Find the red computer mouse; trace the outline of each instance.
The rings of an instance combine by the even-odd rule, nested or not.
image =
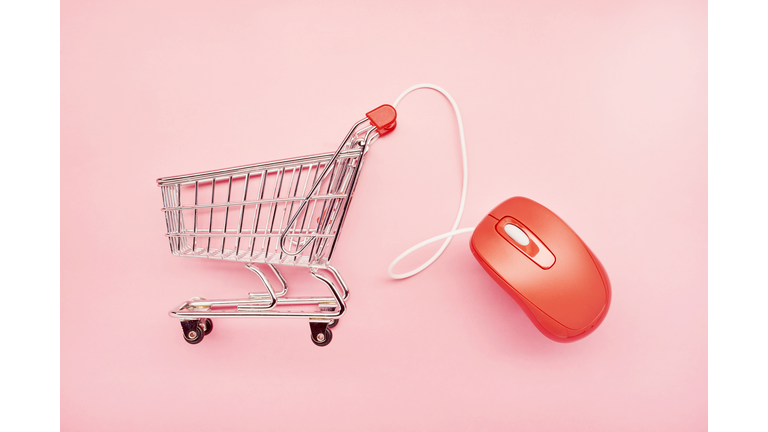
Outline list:
[[[578,340],[593,332],[604,319],[609,308],[611,297],[610,282],[603,266],[591,250],[567,224],[550,210],[534,201],[523,197],[514,197],[505,201],[492,210],[475,229],[470,243],[472,252],[478,261],[500,286],[505,289],[522,308],[537,328],[547,337],[558,342],[570,342]]]

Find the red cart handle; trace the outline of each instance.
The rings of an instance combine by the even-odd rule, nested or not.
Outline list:
[[[366,116],[369,120],[376,128],[380,136],[390,132],[395,129],[397,113],[393,106],[386,104],[384,104],[367,113]]]

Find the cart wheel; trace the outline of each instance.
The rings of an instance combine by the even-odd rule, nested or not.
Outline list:
[[[197,344],[201,342],[205,334],[204,330],[195,322],[195,325],[186,325],[182,324],[184,338],[188,343],[193,344]]]
[[[204,335],[208,335],[212,332],[213,326],[212,320],[208,318],[205,318],[205,319],[201,321],[204,321],[204,325],[205,329],[204,331]]]
[[[335,327],[338,323],[339,322],[338,319],[333,319],[328,325],[328,326],[326,327],[331,328]]]
[[[329,344],[332,339],[332,333],[330,329],[326,328],[324,332],[316,334],[313,332],[311,336],[312,341],[318,346],[325,346]]]

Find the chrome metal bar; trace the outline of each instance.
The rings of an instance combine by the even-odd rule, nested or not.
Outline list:
[[[327,224],[329,213],[325,211],[329,200],[323,200],[322,203],[321,212],[316,230],[316,234],[320,234],[321,230],[327,232]],[[313,241],[312,249],[310,251],[310,261],[312,256],[322,256],[322,246],[321,242],[316,241],[312,238],[305,241],[308,242]],[[340,162],[334,162],[334,167],[331,171],[326,189],[326,195],[330,194],[334,178]]]
[[[203,231],[205,232],[191,233],[165,234],[168,237],[229,237],[246,237],[250,238],[275,237],[279,237],[281,233],[265,234],[259,234],[243,233],[239,234],[235,233],[231,234],[221,233],[222,234],[210,233]],[[310,237],[331,238],[335,236],[335,234],[316,234],[309,233],[305,234],[289,234],[285,237]]]
[[[226,203],[227,205],[225,209],[224,228],[225,233],[227,228],[228,222],[228,215],[230,207],[232,185],[233,179],[230,175],[228,183],[228,187]],[[222,242],[220,250],[223,256],[225,249],[226,238],[222,238]]]
[[[334,191],[336,195],[340,195],[343,197],[340,198],[329,200],[331,204],[328,213],[328,221],[326,231],[326,233],[332,231],[335,220],[336,222],[336,217],[343,202],[348,196],[344,193],[344,188],[347,183],[347,174],[352,172],[349,170],[350,160],[346,160],[342,165],[341,172],[338,177]],[[327,239],[322,239],[320,249],[321,251],[325,249]]]
[[[310,275],[314,277],[327,285],[334,297],[338,306],[338,307],[334,312],[338,314],[336,317],[340,317],[343,316],[346,310],[346,306],[341,294],[336,286],[327,278],[322,276],[317,273],[317,268],[310,267]]]
[[[239,235],[242,232],[243,218],[245,210],[245,205],[243,204],[240,208],[239,220],[238,223],[238,229],[237,231]],[[244,202],[246,201],[248,187],[250,176],[250,174],[246,174],[244,181],[243,197],[241,201]],[[239,236],[236,240],[235,256],[239,253],[241,239]]]
[[[176,211],[177,224],[176,229],[180,232],[185,231],[183,213],[180,209],[177,213]],[[181,196],[180,185],[175,185],[176,201],[179,206],[181,205]],[[182,249],[181,248],[182,243],[186,249],[187,245],[187,239],[179,239],[178,249]]]
[[[194,233],[197,233],[197,209],[195,208],[194,212],[194,216],[193,229]],[[196,181],[195,184],[195,190],[194,203],[196,207],[198,203],[198,183],[200,183]],[[196,238],[193,238],[192,249],[195,250],[196,243]]]
[[[343,187],[346,183],[346,175],[349,164],[355,161],[347,159],[341,166],[341,172],[338,176],[337,184],[334,189],[335,194],[342,195],[344,198],[329,200],[328,215],[324,224],[325,227],[324,232],[329,234],[333,229],[335,220],[338,210],[342,205],[344,200],[347,199],[347,195],[343,191]],[[328,240],[326,238],[322,238],[318,243],[318,254],[321,255],[325,249]]]
[[[276,294],[277,297],[281,297],[285,295],[287,292],[287,288],[288,290],[287,284],[283,276],[275,266],[271,264],[268,264],[268,266],[273,272],[278,279],[281,284],[282,288],[281,292],[277,293]]]
[[[281,198],[245,201],[237,204],[246,205],[251,205],[271,203],[275,203],[292,202],[304,200],[306,198],[292,197]],[[182,210],[203,209],[212,208],[227,207],[227,203],[222,203],[220,204],[204,204],[192,206],[172,207],[165,207],[161,208],[161,211],[168,212]],[[327,195],[320,195],[311,197],[312,200],[339,199],[347,196],[343,194],[329,194]]]
[[[346,191],[347,198],[344,203],[337,228],[336,236],[332,242],[331,247],[328,253],[328,262],[330,262],[332,256],[343,226],[359,177],[362,170],[362,166],[364,162],[364,158],[365,152],[362,152],[357,159],[353,180],[351,182]],[[365,138],[361,145],[367,149],[373,141],[375,141],[378,136],[378,132],[376,132],[376,128],[373,128],[366,133]]]
[[[265,225],[265,233],[267,233],[270,225],[270,219],[272,212],[272,208],[275,202],[271,202],[269,206],[269,210],[267,212],[267,219]],[[261,249],[265,254],[265,261],[268,257],[268,254],[266,252],[266,239],[263,239]],[[275,188],[273,191],[272,198],[274,199],[276,195],[278,182],[276,178],[274,186]]]
[[[202,310],[208,308],[240,306],[245,307],[251,305],[256,309],[266,309],[260,304],[267,304],[272,301],[268,298],[249,298],[247,299],[228,299],[200,300],[184,302],[185,308]],[[304,296],[306,297],[283,298],[277,297],[277,307],[284,305],[309,305],[329,303],[336,305],[334,297],[314,297]]]
[[[253,233],[257,232],[257,230],[261,209],[261,202],[256,207],[254,214],[253,222],[251,232]],[[266,171],[262,171],[260,175],[261,175],[261,180],[258,195],[259,199],[263,198],[264,191],[266,179]],[[250,256],[253,257],[254,248],[256,243],[255,238],[249,242]]]
[[[199,311],[193,311],[185,310],[184,305],[178,308],[180,309],[169,312],[169,315],[174,318],[187,319],[214,318],[241,318],[262,317],[285,318],[319,318],[336,319],[342,317],[337,311],[297,312],[282,312],[274,310],[260,310],[252,311],[238,310],[237,312],[213,310]]]
[[[281,285],[282,289],[280,292],[275,293],[275,296],[279,298],[286,295],[288,289],[287,284],[283,276],[275,266],[271,264],[267,264],[268,266],[273,272],[278,279]],[[249,293],[249,299],[260,301],[264,300],[269,299],[269,295],[264,293]]]
[[[285,172],[285,168],[282,168],[276,182],[276,195],[273,196],[273,198],[279,198],[281,191]],[[274,229],[274,224],[275,222],[278,204],[274,203],[274,210],[271,204],[270,209],[272,219],[269,227],[269,232],[272,233]],[[266,245],[264,248],[265,257],[268,257],[269,251],[269,246],[271,241],[271,237],[266,237]]]
[[[277,298],[269,282],[263,273],[256,267],[250,263],[246,264],[246,268],[256,274],[261,280],[268,292],[270,297],[270,300],[268,305],[258,308],[262,309],[270,309],[274,308],[277,303]]]
[[[173,216],[173,213],[164,213],[166,224],[166,232],[168,233],[173,232],[174,229],[171,220]],[[169,189],[166,185],[161,188],[161,193],[163,198],[163,202],[164,206],[170,206]],[[175,250],[174,247],[174,240],[169,237],[169,245],[173,254]]]
[[[343,295],[343,299],[346,300],[347,299],[349,295],[349,291],[347,286],[340,274],[335,268],[329,265],[325,268],[329,271],[330,271],[341,287],[342,289]]]
[[[335,153],[324,153],[257,164],[229,168],[185,175],[160,178],[157,181],[159,186],[175,184],[191,184],[199,180],[208,180],[215,177],[221,178],[250,172],[263,171],[278,170],[284,167],[291,167],[295,165],[315,163],[319,161],[330,160],[335,156]],[[349,150],[340,152],[337,158],[355,157],[363,150],[354,148]],[[361,123],[366,121],[368,119],[363,119]]]
[[[297,196],[298,190],[303,169],[303,165],[298,166],[298,175],[296,183],[295,190],[291,193],[289,192],[289,197],[296,198]],[[289,217],[293,210],[294,202],[295,201],[291,201],[291,206],[288,211]],[[297,220],[292,227],[287,225],[286,229],[290,229],[295,232],[295,226],[298,222],[298,221]],[[305,183],[305,189],[306,187],[306,181]],[[286,205],[287,207],[287,202]],[[281,256],[282,258],[282,253]]]
[[[339,211],[347,197],[345,192],[345,188],[348,183],[348,174],[352,173],[354,168],[350,170],[349,166],[355,162],[353,160],[348,159],[344,161],[334,192],[337,196],[342,194],[343,198],[330,200],[329,212],[328,210],[329,216],[326,229],[326,233],[333,231],[334,224]],[[322,251],[324,250],[328,240],[324,238],[320,242],[319,250]]]
[[[280,230],[287,229],[287,227],[283,229],[283,223],[285,218],[285,214],[287,210],[288,201],[286,201],[283,206],[283,212],[282,212],[280,224],[278,225]],[[292,196],[291,191],[296,171],[296,167],[294,167],[291,176],[288,187],[288,197],[291,198]],[[275,248],[275,253],[278,253],[277,244]],[[280,253],[279,258],[282,258],[282,253]],[[289,215],[290,217],[290,212]]]
[[[309,223],[307,231],[310,232],[313,230],[311,228],[313,224],[314,216],[318,201],[321,201],[316,196],[312,198],[312,211],[309,218]],[[318,181],[317,177],[318,177],[320,170],[320,163],[318,163],[315,173],[315,178],[313,178],[313,184]],[[304,247],[312,241],[311,239],[305,239]],[[310,250],[309,261],[312,261],[312,250]],[[306,196],[311,197],[311,194],[307,194]],[[317,232],[317,225],[314,231]],[[301,244],[297,243],[297,248]],[[319,225],[319,217],[318,219],[318,227]],[[299,212],[297,210],[297,215]],[[301,255],[299,253],[297,256]]]
[[[307,204],[312,195],[319,186],[331,166],[337,159],[353,133],[357,128],[359,126],[367,120],[367,118],[359,121],[352,127],[329,162],[326,165],[319,179],[310,190],[308,197],[303,200],[296,214],[289,221],[288,226],[291,226],[301,211]],[[281,237],[280,242],[280,246],[283,252],[292,256],[300,254],[308,245],[313,240],[307,240],[304,246],[294,253],[287,252],[284,247],[284,237]]]
[[[212,179],[211,204],[213,205],[214,204],[215,196],[215,187],[216,179],[214,178]],[[212,230],[213,222],[213,206],[212,206],[211,206],[209,218],[209,234]],[[209,235],[206,249],[206,253],[210,253],[210,248],[211,238]]]
[[[302,196],[306,196],[306,192],[309,179],[312,169],[312,165],[309,165],[308,171],[302,191]],[[304,214],[299,232],[304,232],[304,228],[307,218],[308,212],[306,208]],[[317,169],[315,172],[315,178],[319,170],[319,164],[318,162]],[[294,257],[294,263],[299,259],[299,255]],[[297,248],[299,245],[301,240],[299,238],[297,241]],[[311,216],[310,218],[310,226],[311,224]],[[314,209],[314,203],[313,205],[313,211]],[[308,232],[310,229],[308,226]]]

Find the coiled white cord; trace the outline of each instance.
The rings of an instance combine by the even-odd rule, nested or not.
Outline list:
[[[436,261],[448,246],[454,236],[463,233],[472,232],[475,228],[467,228],[457,229],[464,210],[468,179],[468,174],[466,148],[462,118],[458,107],[456,103],[449,93],[440,87],[432,84],[417,84],[407,89],[402,93],[398,97],[392,105],[396,108],[406,95],[418,89],[431,89],[440,93],[448,99],[454,110],[458,124],[462,156],[463,178],[461,197],[457,215],[451,231],[431,238],[421,242],[408,249],[393,260],[388,269],[388,273],[391,278],[398,279],[404,279],[415,275],[422,271]],[[438,251],[427,261],[423,264],[415,269],[405,273],[397,274],[392,271],[395,265],[408,255],[420,248],[441,239],[445,239],[445,241]]]

